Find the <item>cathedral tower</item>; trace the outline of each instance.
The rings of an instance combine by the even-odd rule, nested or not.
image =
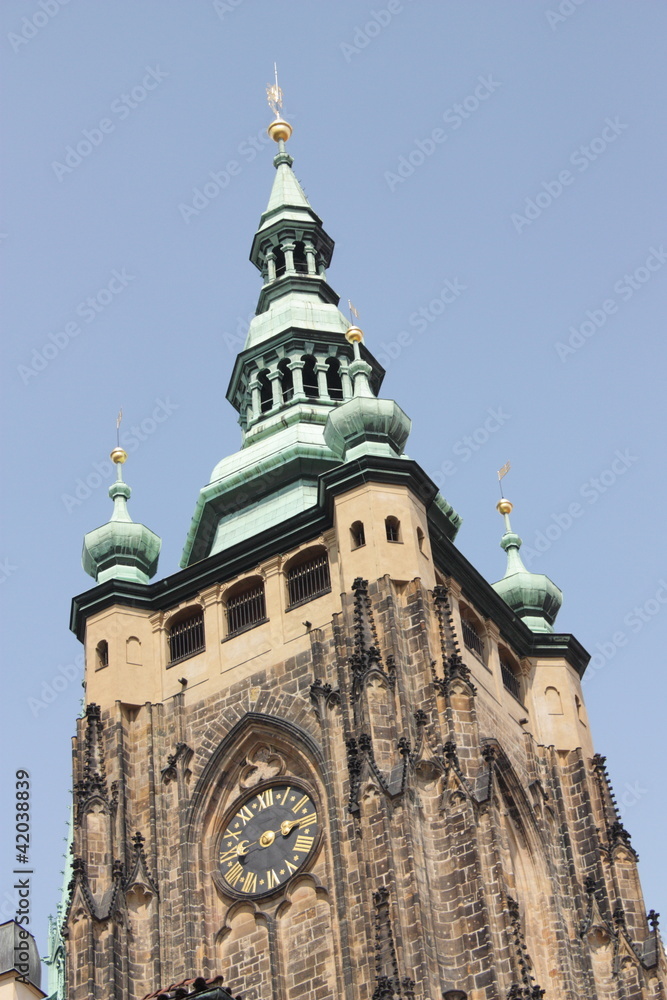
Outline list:
[[[356,327],[345,320],[327,277],[334,245],[297,181],[286,146],[292,128],[278,117],[268,130],[277,144],[274,184],[249,255],[263,277],[257,311],[231,375],[227,398],[239,414],[242,448],[217,463],[197,502],[179,571],[153,584],[161,539],[130,518],[122,448],[111,453],[118,470],[111,521],[85,536],[84,565],[96,584],[73,601],[72,626],[86,652],[86,708],[74,741],[73,873],[64,920],[68,1000],[135,1000],[184,980],[223,981],[246,1000],[484,1000],[518,998],[645,1000],[663,997],[665,966],[654,913],[646,915],[633,848],[618,815],[603,759],[593,751],[580,682],[589,656],[573,636],[553,630],[562,594],[547,576],[526,571],[509,517],[513,506],[502,499],[507,573],[490,586],[455,547],[460,518],[405,450],[411,421],[396,403],[380,396],[384,372]]]

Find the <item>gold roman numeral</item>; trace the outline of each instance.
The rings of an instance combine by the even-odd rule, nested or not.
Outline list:
[[[273,789],[269,788],[262,793],[258,793],[257,798],[259,805],[260,811],[268,807],[273,805]]]
[[[291,791],[291,787],[289,786],[288,786],[285,791],[282,800],[281,804],[283,805],[286,804],[288,796]]]
[[[315,811],[307,816],[300,819],[299,822],[299,827],[304,828],[312,824],[317,824],[317,816]]]
[[[225,852],[220,854],[220,864],[232,858],[233,857],[237,857],[237,847],[235,844],[231,849]]]
[[[243,891],[247,893],[254,892],[256,891],[257,883],[257,874],[249,871],[243,884]]]
[[[302,835],[297,837],[294,846],[294,851],[308,853],[314,842],[314,837],[302,836]]]
[[[295,804],[292,811],[296,813],[309,802],[308,796],[304,794],[300,800]]]
[[[267,885],[269,889],[274,887],[278,885],[280,880],[273,869],[269,869],[266,874],[267,881]]]
[[[243,823],[244,828],[253,817],[252,813],[247,806],[243,806],[239,812],[236,818],[240,819]]]
[[[226,879],[233,887],[241,878],[245,872],[241,864],[237,862],[230,871],[226,873]]]
[[[235,832],[230,829],[228,829],[225,833],[223,840],[224,839],[228,837],[232,837],[238,840],[241,835],[241,832]]]
[[[290,873],[291,874],[297,871],[297,867],[293,865],[287,860],[285,862],[286,867],[289,869]]]

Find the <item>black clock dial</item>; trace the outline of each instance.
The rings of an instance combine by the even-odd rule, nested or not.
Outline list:
[[[315,805],[311,796],[299,787],[285,783],[267,787],[241,802],[228,822],[220,842],[219,865],[224,882],[236,893],[244,895],[260,895],[274,890],[283,884],[304,865],[316,843],[320,829]]]

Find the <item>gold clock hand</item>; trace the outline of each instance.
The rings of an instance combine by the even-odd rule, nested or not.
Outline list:
[[[283,837],[288,836],[292,829],[300,823],[299,819],[291,821],[286,820],[281,823],[280,831]]]

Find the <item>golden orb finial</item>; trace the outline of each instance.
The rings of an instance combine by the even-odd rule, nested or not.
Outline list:
[[[128,456],[125,450],[119,446],[114,448],[110,454],[111,461],[117,464],[123,464],[127,461]]]
[[[501,500],[497,503],[496,508],[501,515],[509,515],[513,509],[513,505],[510,501],[505,498],[501,498]]]
[[[276,142],[285,141],[289,140],[293,130],[291,125],[288,122],[281,118],[277,118],[268,126],[267,131],[270,138]]]
[[[363,341],[363,332],[359,327],[355,325],[351,325],[346,332],[345,335],[346,340],[350,343],[358,343]]]

